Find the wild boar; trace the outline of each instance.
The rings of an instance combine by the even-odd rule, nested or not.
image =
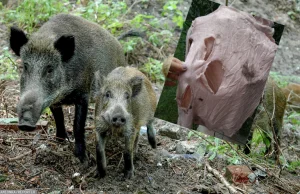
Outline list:
[[[275,152],[275,156],[278,162],[279,161],[279,157],[281,153],[279,149],[280,148],[281,134],[283,126],[283,119],[285,112],[287,102],[283,90],[277,86],[277,84],[269,77],[266,85],[264,90],[264,94],[258,107],[258,109],[248,138],[248,142],[244,150],[245,155],[251,153],[251,145],[253,133],[255,129],[260,129],[260,132],[263,137],[263,141],[266,147],[265,155],[268,155]]]
[[[86,20],[80,17],[67,14],[58,14],[45,23],[38,31],[34,33],[28,39],[23,31],[16,27],[11,27],[10,36],[10,46],[16,55],[21,57],[23,65],[23,70],[20,83],[21,91],[21,96],[17,108],[19,120],[19,129],[26,131],[31,131],[35,129],[38,120],[41,114],[46,107],[50,107],[56,123],[56,137],[63,139],[67,138],[62,107],[65,104],[75,104],[74,134],[75,138],[75,154],[82,162],[86,159],[85,149],[86,151],[84,130],[88,107],[91,85],[94,73],[99,70],[99,74],[106,75],[116,67],[125,65],[125,58],[122,47],[115,37],[95,23]]]
[[[125,137],[124,164],[124,172],[125,178],[131,178],[134,174],[134,167],[133,163],[134,151],[136,152],[139,135],[140,127],[146,125],[147,129],[148,140],[152,148],[156,148],[155,130],[154,130],[152,125],[154,114],[156,107],[156,97],[150,82],[144,74],[132,67],[118,67],[108,74],[107,78],[100,78],[101,86],[100,92],[96,100],[95,117],[96,137],[96,151],[98,174],[100,178],[106,176],[106,166],[105,145],[108,137],[115,135]]]

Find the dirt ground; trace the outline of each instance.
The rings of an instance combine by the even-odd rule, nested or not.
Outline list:
[[[132,180],[124,180],[122,171],[123,167],[122,150],[123,143],[119,140],[112,139],[107,146],[108,174],[104,179],[98,180],[93,177],[95,168],[95,147],[94,142],[95,138],[93,130],[86,130],[87,147],[89,154],[89,167],[83,166],[73,154],[74,144],[72,130],[74,107],[70,106],[64,108],[66,126],[72,141],[60,143],[54,140],[55,131],[53,115],[44,114],[41,118],[49,121],[49,127],[46,133],[41,130],[29,133],[18,131],[0,129],[0,189],[34,189],[41,193],[106,193],[134,193],[138,194],[149,193],[231,193],[215,176],[208,172],[205,164],[208,160],[204,158],[191,158],[187,155],[176,155],[174,149],[179,141],[159,134],[159,130],[166,125],[171,128],[175,126],[164,121],[156,119],[154,125],[157,132],[158,149],[153,150],[148,143],[146,135],[142,133],[139,144],[139,151],[134,161],[135,175]],[[236,0],[233,6],[241,10],[263,13],[261,16],[277,21],[287,26],[281,41],[272,70],[284,75],[300,76],[300,42],[299,38],[300,26],[300,21],[292,21],[287,15],[289,4],[279,0],[271,1],[267,0],[263,2],[256,0],[241,1]],[[278,177],[271,175],[258,181],[252,185],[233,185],[239,188],[241,193],[297,193],[300,189],[300,168],[291,173],[284,169]],[[19,98],[19,81],[0,81],[0,118],[17,117],[15,108]],[[282,135],[282,148],[285,158],[289,161],[299,160],[300,154],[300,129],[292,130],[291,124],[285,123]],[[220,155],[209,165],[223,174],[228,163],[225,157]],[[0,48],[6,47],[8,42],[4,41],[6,27],[0,25]],[[90,105],[87,123],[87,127],[93,126],[93,105]],[[146,10],[155,13],[158,8],[154,5]],[[162,87],[154,84],[158,97]],[[277,175],[277,166],[268,170]],[[174,32],[179,38],[180,32]],[[176,43],[169,50],[175,49]],[[292,145],[295,149],[287,149]],[[78,177],[72,177],[78,173]],[[140,52],[135,55],[142,55]],[[187,2],[182,7],[186,7]]]

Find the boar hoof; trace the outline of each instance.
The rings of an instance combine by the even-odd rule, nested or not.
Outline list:
[[[28,125],[18,125],[18,128],[22,131],[31,132],[29,131],[34,131],[36,128],[36,126]]]
[[[129,171],[125,171],[124,174],[124,178],[127,179],[131,179],[134,175],[134,174],[133,170],[127,170]]]
[[[69,138],[67,134],[58,134],[60,135],[56,135],[56,137],[57,141],[62,142],[66,140],[64,139],[68,139],[69,141]]]
[[[99,170],[94,177],[95,178],[96,178],[100,179],[105,177],[106,175],[106,171],[99,172]]]
[[[81,144],[75,144],[75,150],[74,155],[79,158],[80,162],[83,163],[84,163],[87,157],[86,153],[85,152],[85,145]]]

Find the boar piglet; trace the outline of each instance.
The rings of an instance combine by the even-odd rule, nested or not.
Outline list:
[[[96,100],[95,118],[96,134],[96,150],[98,173],[98,177],[104,177],[106,174],[106,166],[105,145],[108,137],[112,136],[123,137],[125,138],[124,157],[124,172],[125,178],[131,178],[134,174],[133,158],[134,154],[137,150],[137,145],[141,126],[147,126],[147,130],[148,140],[152,148],[156,148],[155,130],[153,128],[152,124],[154,116],[154,112],[156,107],[156,97],[151,84],[145,75],[136,69],[131,67],[118,67],[108,74],[106,78],[100,78],[101,88]]]
[[[37,121],[45,108],[50,107],[54,117],[56,125],[56,136],[60,139],[66,139],[67,135],[64,123],[64,118],[62,105],[67,104],[75,104],[74,134],[75,138],[75,154],[82,162],[86,161],[84,131],[90,95],[94,73],[98,70],[100,75],[106,75],[116,67],[125,65],[125,57],[120,43],[107,31],[96,24],[77,16],[66,14],[60,14],[53,17],[28,38],[26,34],[20,29],[16,27],[11,27],[10,34],[10,46],[17,56],[21,57],[23,68],[20,83],[21,94],[18,106],[19,128],[25,131],[31,131],[35,129]]]

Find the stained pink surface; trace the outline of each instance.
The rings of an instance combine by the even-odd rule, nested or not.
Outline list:
[[[178,124],[191,129],[192,123],[198,124],[206,126],[210,130],[214,130],[230,137],[237,132],[248,117],[252,115],[260,101],[275,54],[277,47],[272,37],[273,29],[270,27],[272,23],[267,20],[255,18],[248,14],[225,6],[220,6],[217,10],[208,15],[196,18],[193,22],[188,32],[186,42],[186,53],[185,65],[188,67],[186,72],[179,76],[179,82],[177,92],[177,99],[179,115],[178,120]]]

